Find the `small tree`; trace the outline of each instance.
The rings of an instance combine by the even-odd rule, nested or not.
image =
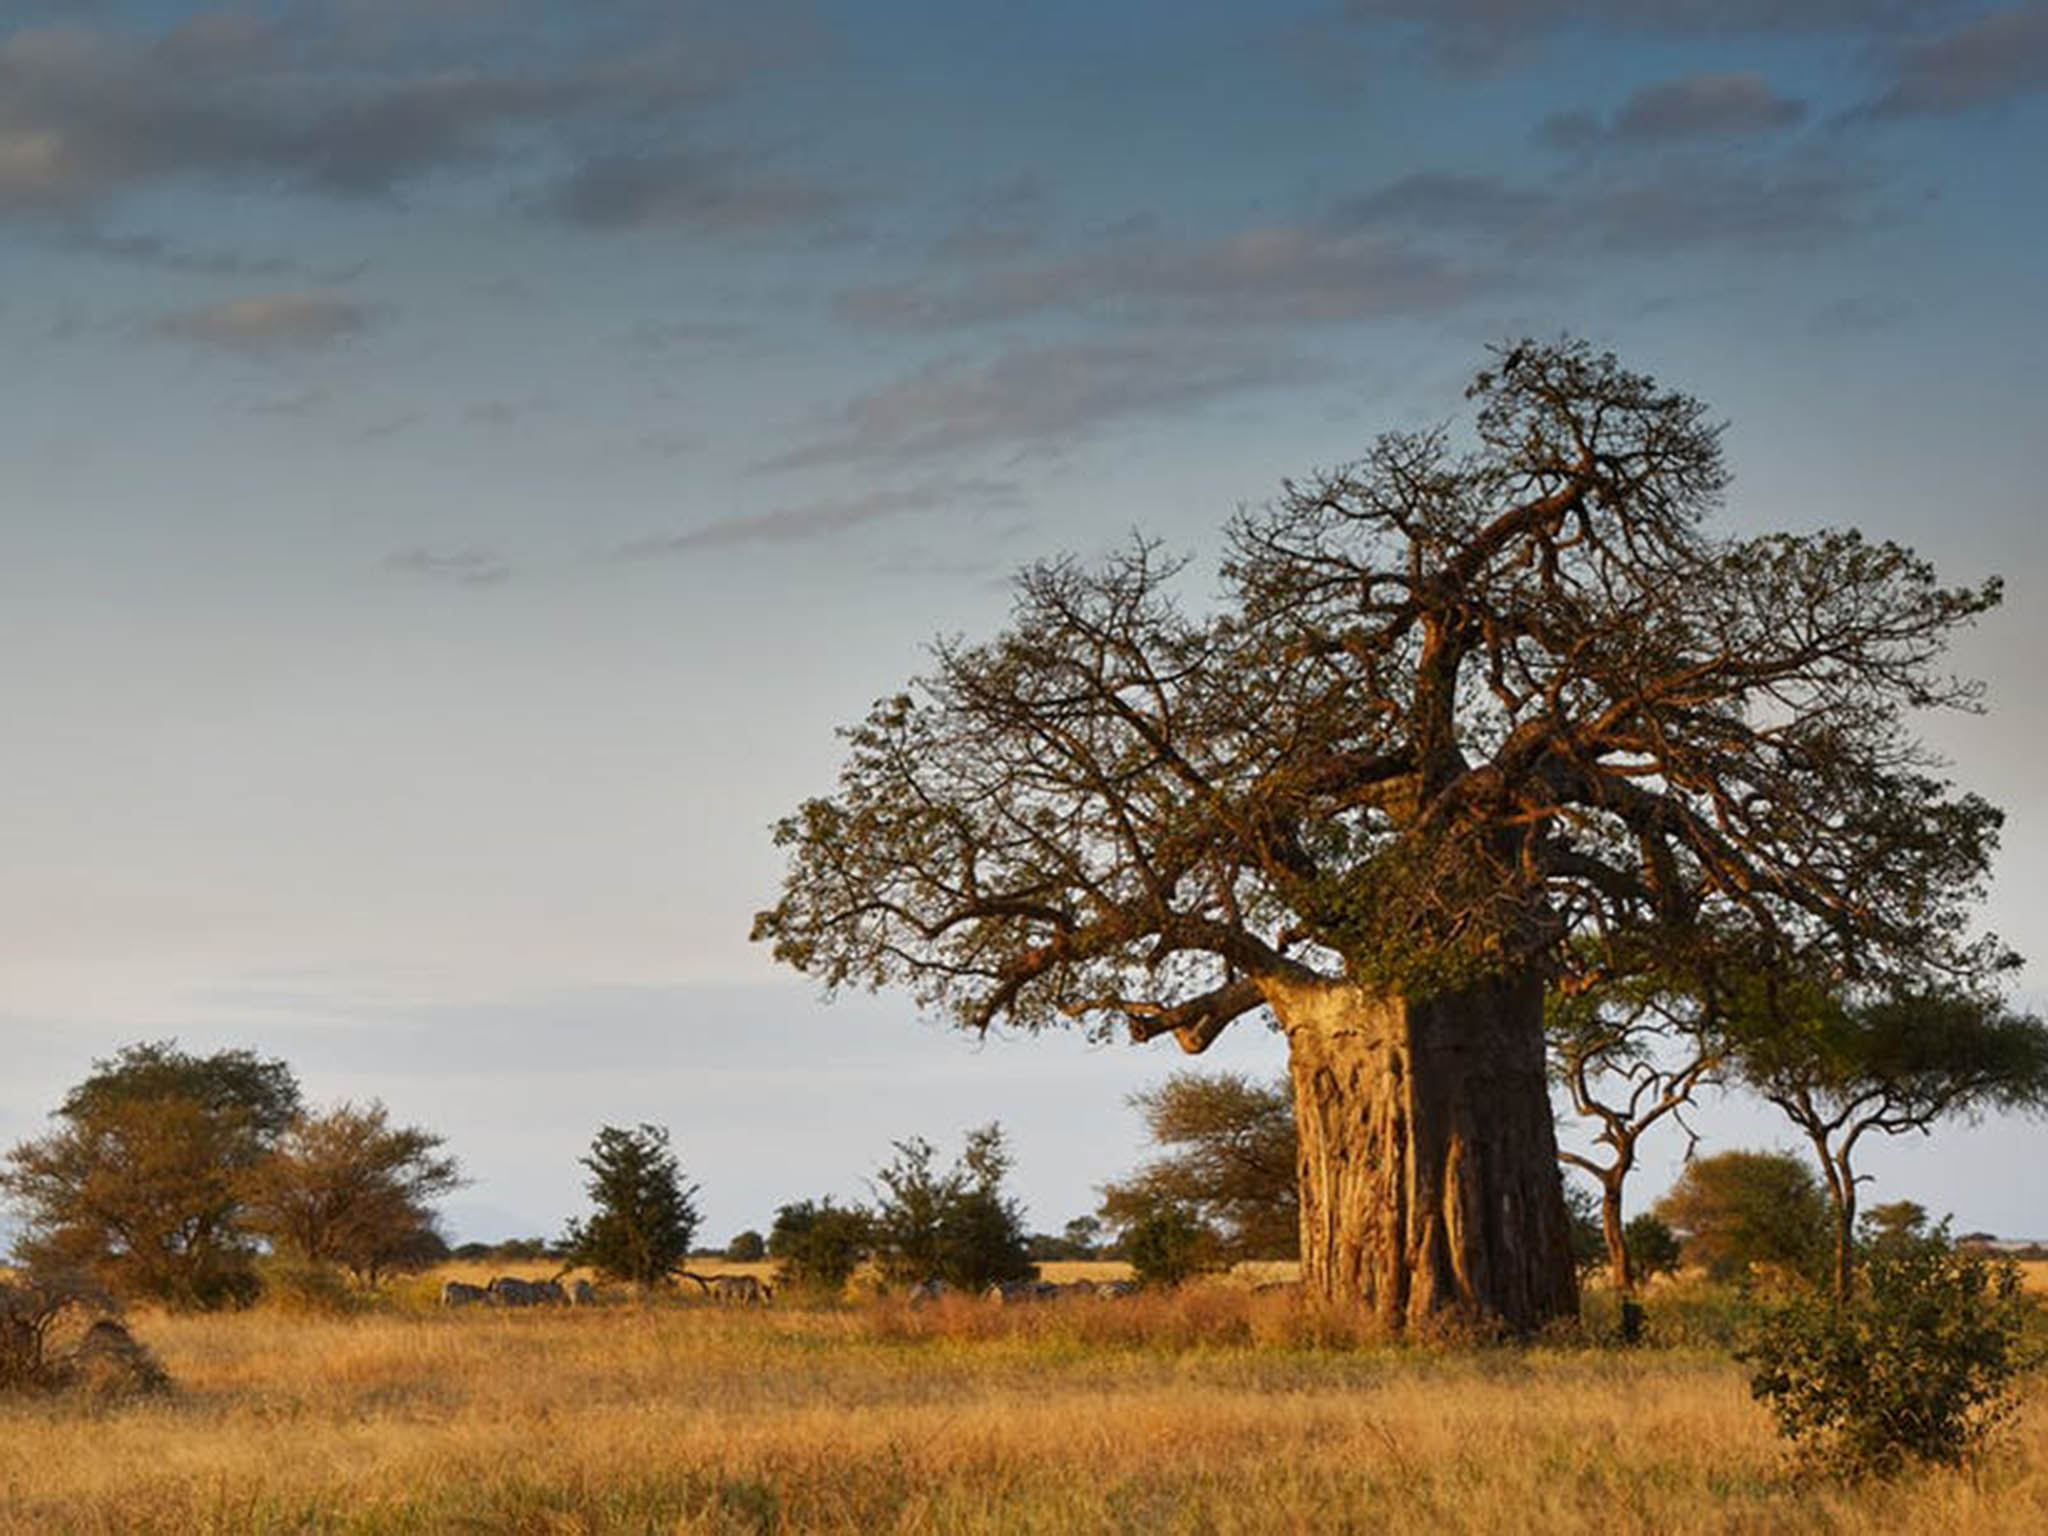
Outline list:
[[[1953,1247],[1945,1225],[1933,1233],[1897,1229],[1874,1238],[1869,1249],[1865,1293],[1825,1305],[1809,1295],[1769,1312],[1741,1356],[1754,1366],[1751,1388],[1809,1468],[1849,1478],[1891,1475],[1912,1461],[1955,1466],[1972,1458],[2013,1410],[2012,1383],[2039,1355],[2024,1344],[2033,1303],[2023,1294],[2017,1264]]]
[[[1122,1249],[1137,1278],[1144,1284],[1172,1288],[1201,1273],[1221,1266],[1219,1237],[1189,1207],[1164,1201],[1132,1219],[1124,1231]]]
[[[873,1230],[876,1257],[886,1279],[908,1285],[936,1279],[958,1289],[979,1290],[993,1283],[1028,1278],[1037,1272],[1030,1259],[1021,1208],[1002,1194],[1001,1184],[1011,1164],[999,1125],[991,1124],[970,1132],[961,1158],[949,1171],[937,1169],[935,1147],[918,1137],[895,1143],[896,1158],[878,1173]]]
[[[360,1284],[373,1285],[383,1276],[433,1264],[439,1243],[432,1203],[465,1183],[455,1159],[442,1154],[443,1138],[417,1127],[393,1127],[383,1104],[374,1101],[363,1109],[344,1103],[325,1114],[297,1118],[268,1156],[252,1170],[247,1185],[248,1225],[279,1248],[315,1265],[335,1264],[347,1268]]]
[[[1638,1281],[1646,1281],[1660,1274],[1672,1274],[1677,1271],[1683,1254],[1682,1246],[1668,1225],[1653,1213],[1644,1212],[1630,1219],[1624,1229],[1624,1238],[1632,1276]]]
[[[1240,1074],[1181,1071],[1156,1086],[1132,1094],[1127,1101],[1143,1115],[1150,1138],[1166,1151],[1124,1179],[1105,1186],[1102,1215],[1111,1225],[1128,1228],[1164,1205],[1185,1207],[1214,1238],[1222,1256],[1230,1259],[1293,1258],[1299,1251],[1298,1149],[1291,1090],[1286,1082],[1260,1084]]]
[[[777,1261],[777,1287],[837,1298],[865,1255],[871,1241],[872,1217],[863,1208],[837,1206],[829,1197],[821,1201],[806,1200],[779,1207],[767,1241],[767,1254]]]
[[[728,1261],[740,1263],[750,1263],[760,1261],[766,1254],[766,1243],[761,1233],[751,1228],[736,1234],[730,1241],[725,1250],[725,1256]]]
[[[248,1302],[257,1291],[253,1239],[243,1220],[247,1180],[299,1112],[299,1089],[287,1065],[240,1049],[195,1056],[167,1041],[128,1046],[70,1091],[56,1112],[56,1129],[14,1147],[0,1176],[0,1189],[27,1218],[15,1250],[24,1264],[51,1273],[83,1270],[114,1293],[188,1308]]]
[[[1575,1111],[1598,1126],[1594,1141],[1602,1156],[1560,1149],[1561,1161],[1592,1174],[1601,1187],[1598,1216],[1603,1251],[1615,1289],[1625,1295],[1633,1292],[1638,1276],[1626,1237],[1623,1199],[1626,1182],[1636,1166],[1642,1137],[1668,1117],[1682,1126],[1681,1111],[1720,1070],[1726,1051],[1711,1010],[1684,992],[1669,990],[1652,979],[1553,995],[1546,1000],[1546,1027],[1552,1074],[1565,1087]]]
[[[693,1203],[697,1185],[684,1186],[666,1128],[643,1123],[636,1131],[607,1126],[599,1131],[582,1163],[592,1174],[586,1188],[596,1209],[588,1219],[570,1222],[562,1249],[565,1264],[588,1266],[611,1278],[648,1286],[665,1280],[687,1255],[699,1218]]]
[[[1816,1279],[1825,1261],[1828,1208],[1818,1183],[1807,1165],[1791,1153],[1732,1151],[1689,1162],[1670,1191],[1655,1204],[1655,1215],[1682,1238],[1686,1254],[1717,1280],[1745,1279],[1754,1266],[1776,1266]]]
[[[1926,1133],[1943,1118],[1974,1115],[1985,1109],[2039,1109],[2048,1103],[2048,1026],[2034,1016],[2011,1013],[1994,1000],[1955,991],[1859,1000],[1806,987],[1761,987],[1753,1006],[1767,1024],[1748,1033],[1739,1059],[1742,1076],[1802,1130],[1819,1161],[1833,1209],[1833,1286],[1839,1300],[1853,1289],[1858,1176],[1853,1160],[1865,1134]]]

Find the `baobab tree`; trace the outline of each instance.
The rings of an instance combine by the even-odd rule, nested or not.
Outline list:
[[[1544,994],[1638,972],[1784,964],[1859,976],[1979,974],[2002,957],[1965,928],[2000,822],[1995,809],[1938,781],[1909,731],[1908,710],[1975,701],[1937,668],[1949,635],[1998,600],[1998,584],[1949,590],[1909,551],[1844,532],[1724,539],[1702,526],[1727,484],[1716,427],[1700,404],[1575,343],[1517,345],[1475,379],[1470,437],[1441,430],[1383,435],[1360,463],[1298,483],[1231,524],[1217,611],[1187,612],[1181,566],[1145,541],[1095,567],[1056,558],[1020,575],[1011,624],[987,643],[937,645],[932,670],[851,729],[837,793],[807,802],[775,829],[791,859],[780,901],[756,917],[754,936],[825,987],[903,985],[968,1029],[1075,1024],[1203,1050],[1239,1019],[1267,1016],[1286,1034],[1298,1126],[1302,1275],[1311,1296],[1362,1301],[1394,1328],[1451,1317],[1520,1332],[1576,1311],[1576,1287],[1545,1073]]]

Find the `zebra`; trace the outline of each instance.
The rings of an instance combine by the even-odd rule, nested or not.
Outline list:
[[[440,1295],[440,1304],[443,1308],[487,1303],[492,1299],[489,1291],[484,1287],[449,1279],[443,1285]]]
[[[517,1307],[567,1304],[567,1296],[561,1284],[555,1280],[531,1281],[509,1276],[501,1276],[492,1280],[487,1288],[494,1303],[501,1306]]]
[[[708,1284],[708,1291],[714,1301],[725,1304],[752,1306],[770,1304],[773,1289],[751,1274],[722,1274],[711,1277]]]

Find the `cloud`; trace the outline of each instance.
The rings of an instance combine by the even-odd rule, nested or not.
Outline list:
[[[568,223],[594,229],[622,229],[653,225],[675,225],[716,232],[734,232],[822,222],[840,210],[845,200],[837,190],[806,178],[775,172],[756,158],[729,150],[668,149],[645,154],[607,154],[589,158],[540,197],[539,210]]]
[[[373,323],[374,312],[367,306],[329,294],[311,291],[287,291],[252,296],[160,315],[154,326],[164,336],[235,350],[262,351],[317,348],[341,342],[367,329]]]
[[[1355,19],[1399,22],[1418,27],[1441,62],[1459,69],[1493,69],[1551,35],[1576,27],[1605,35],[1619,32],[1719,37],[1731,34],[1833,34],[1866,37],[1916,28],[1961,9],[1967,0],[1348,0],[1347,13]]]
[[[1020,502],[1019,488],[1012,482],[985,479],[944,479],[898,488],[880,488],[858,495],[832,498],[718,520],[673,534],[634,541],[619,548],[620,558],[639,560],[731,547],[806,542],[909,512],[939,510],[984,510],[1014,507]]]
[[[1876,115],[1894,117],[1955,113],[2048,87],[2048,4],[2036,2],[1983,14],[1942,35],[1906,45],[1895,54],[1896,80],[1868,109]]]
[[[78,214],[129,190],[165,179],[207,176],[348,197],[386,197],[443,169],[501,157],[514,149],[565,148],[573,134],[586,144],[617,133],[659,131],[777,61],[773,46],[743,35],[749,23],[714,25],[693,16],[689,38],[613,24],[591,29],[611,51],[565,45],[509,6],[395,7],[381,20],[360,8],[291,8],[281,20],[217,11],[160,31],[70,23],[20,27],[0,35],[0,214],[36,211]],[[649,25],[680,29],[674,18]]]
[[[1488,249],[1513,249],[1525,267],[1588,250],[1660,256],[1730,246],[1767,249],[1807,248],[1852,234],[1868,220],[1869,179],[1852,167],[1821,159],[1731,165],[1716,161],[1666,156],[1652,163],[1588,171],[1538,190],[1487,176],[1418,175],[1396,181],[1349,204],[1349,217],[1440,238],[1473,240]]]
[[[1141,220],[1112,231],[1058,260],[1000,265],[955,277],[942,274],[848,289],[834,302],[837,314],[852,323],[890,329],[943,329],[1066,312],[1093,318],[1160,320],[1209,325],[1348,321],[1452,305],[1486,286],[1486,276],[1381,231],[1333,222],[1255,226],[1218,236],[1175,237]]]
[[[1658,83],[1635,91],[1606,123],[1586,111],[1554,114],[1539,127],[1538,138],[1560,149],[1583,150],[1606,144],[1625,146],[1668,143],[1679,140],[1759,135],[1784,129],[1805,118],[1805,103],[1776,93],[1764,78],[1753,73],[1703,73]]]
[[[497,553],[478,547],[444,548],[413,546],[392,553],[384,562],[385,568],[428,580],[475,588],[501,585],[509,579],[512,569]]]
[[[905,461],[981,448],[1056,449],[1087,439],[1114,422],[1183,411],[1231,395],[1319,377],[1321,369],[1289,354],[1206,343],[1139,341],[1127,343],[1080,343],[1015,349],[982,363],[945,358],[852,400],[840,412],[836,431],[768,461],[766,469],[856,462]]]

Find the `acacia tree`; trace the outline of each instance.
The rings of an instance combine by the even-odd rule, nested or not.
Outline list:
[[[1854,1284],[1857,1185],[1867,1176],[1854,1172],[1854,1157],[1866,1134],[1928,1133],[1938,1120],[1992,1109],[2040,1109],[2048,1105],[2048,1026],[2033,1016],[2009,1012],[1995,1000],[1959,992],[1854,1000],[1808,988],[1771,987],[1762,1006],[1772,1023],[1745,1042],[1738,1061],[1743,1078],[1798,1126],[1818,1158],[1833,1214],[1833,1289],[1838,1302],[1849,1300]]]
[[[26,1218],[16,1255],[33,1270],[88,1272],[117,1295],[154,1298],[172,1305],[209,1307],[252,1300],[258,1287],[252,1263],[256,1248],[244,1222],[246,1182],[299,1112],[299,1088],[287,1064],[242,1049],[197,1056],[165,1041],[132,1045],[103,1061],[61,1101],[51,1132],[13,1147],[0,1174],[0,1189]]]
[[[1618,986],[1553,994],[1547,1004],[1547,1031],[1553,1075],[1562,1083],[1577,1114],[1596,1122],[1595,1146],[1606,1149],[1603,1157],[1562,1148],[1560,1160],[1591,1173],[1600,1184],[1599,1219],[1602,1243],[1614,1288],[1623,1295],[1633,1294],[1638,1276],[1623,1205],[1626,1181],[1636,1165],[1641,1138],[1667,1117],[1683,1125],[1682,1111],[1701,1087],[1715,1079],[1728,1049],[1713,1009],[1696,998],[1672,994],[1650,977]]]
[[[853,727],[837,794],[809,801],[775,830],[792,859],[781,899],[754,923],[779,958],[835,987],[902,983],[970,1029],[1090,1022],[1202,1051],[1238,1019],[1268,1011],[1287,1036],[1300,1146],[1301,1262],[1311,1296],[1362,1299],[1393,1327],[1449,1312],[1520,1331],[1576,1310],[1576,1291],[1546,1083],[1544,989],[1631,970],[1801,963],[1847,974],[1973,973],[1998,959],[1962,931],[1995,837],[1998,812],[1934,779],[1906,727],[1906,710],[1975,699],[1936,669],[1949,633],[1998,600],[1998,585],[1946,590],[1911,552],[1844,532],[1723,540],[1700,525],[1725,488],[1718,432],[1701,405],[1574,343],[1517,346],[1476,379],[1471,442],[1443,430],[1382,436],[1361,463],[1299,483],[1231,525],[1219,611],[1194,617],[1176,602],[1180,567],[1144,543],[1094,569],[1056,559],[1020,576],[1011,625],[988,643],[938,645],[934,671]]]
[[[418,1127],[392,1126],[384,1104],[374,1101],[362,1108],[344,1103],[323,1114],[300,1116],[266,1157],[250,1171],[245,1187],[248,1227],[310,1263],[344,1265],[361,1284],[372,1285],[389,1272],[426,1267],[441,1251],[432,1203],[465,1183],[456,1160],[442,1153],[443,1138]]]
[[[1129,1230],[1163,1207],[1185,1209],[1219,1234],[1221,1252],[1229,1259],[1294,1257],[1300,1231],[1296,1183],[1297,1143],[1289,1083],[1257,1083],[1240,1074],[1183,1071],[1129,1097],[1163,1154],[1104,1188],[1103,1214],[1113,1226]]]

